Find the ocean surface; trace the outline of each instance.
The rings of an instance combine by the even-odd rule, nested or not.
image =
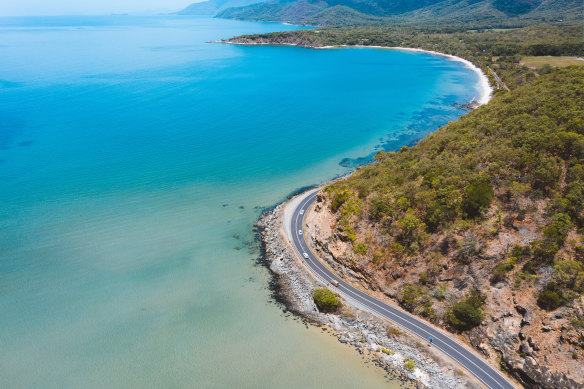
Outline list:
[[[244,47],[206,42],[242,34],[295,29],[287,25],[177,16],[135,17],[130,16],[0,18],[0,387],[5,388],[241,388],[398,387],[377,368],[363,362],[360,355],[332,337],[293,318],[271,299],[268,270],[256,264],[258,253],[251,226],[263,208],[275,205],[299,187],[317,184],[346,173],[381,149],[394,149],[413,142],[466,112],[457,106],[479,96],[477,75],[460,63],[427,54],[373,49],[314,50],[288,47]]]

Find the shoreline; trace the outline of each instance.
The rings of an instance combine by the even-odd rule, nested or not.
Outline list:
[[[457,364],[435,350],[428,350],[415,338],[404,330],[396,329],[395,324],[377,317],[362,310],[351,302],[342,299],[345,311],[337,315],[321,313],[316,307],[312,298],[313,288],[326,286],[311,273],[299,259],[290,245],[287,236],[289,213],[287,209],[307,194],[339,179],[344,179],[353,173],[349,173],[341,177],[314,188],[307,188],[260,215],[254,226],[261,245],[262,258],[261,262],[272,274],[273,278],[269,285],[275,300],[283,305],[285,310],[299,316],[309,324],[328,327],[340,342],[354,347],[360,354],[365,355],[378,366],[403,383],[412,384],[416,387],[441,388],[480,387],[474,379],[465,375]],[[313,47],[293,44],[251,43],[224,41],[218,42],[239,45],[295,46],[317,49],[354,48],[369,48],[424,53],[443,57],[451,61],[459,62],[478,76],[478,86],[479,96],[472,99],[469,105],[473,109],[488,103],[493,95],[493,89],[486,74],[469,60],[449,54],[415,48],[351,45]],[[409,371],[404,368],[404,360],[415,360],[415,371]],[[390,335],[395,330],[399,335]]]
[[[394,46],[395,47],[384,46],[350,45],[326,46],[304,46],[295,44],[285,43],[280,44],[255,42],[254,43],[236,42],[228,40],[215,41],[216,42],[243,46],[247,45],[252,46],[284,46],[301,47],[315,49],[327,49],[350,48],[366,48],[390,50],[423,53],[443,57],[451,61],[463,63],[466,68],[474,72],[478,75],[479,96],[473,99],[470,103],[475,102],[473,109],[488,103],[493,96],[493,89],[486,74],[477,66],[468,60],[454,55],[418,48],[413,48]]]
[[[452,269],[448,271],[450,263],[458,254],[450,249],[443,265],[445,272],[438,272],[432,285],[447,282],[445,289],[452,288],[458,290],[459,296],[465,297],[462,293],[472,288],[485,290],[485,298],[491,299],[485,310],[485,318],[474,332],[469,332],[458,341],[461,346],[477,354],[483,354],[491,368],[505,378],[505,384],[517,387],[517,385],[555,387],[581,387],[577,381],[579,374],[575,360],[579,358],[574,351],[570,359],[570,346],[552,346],[545,343],[541,348],[538,344],[551,335],[543,335],[543,332],[558,331],[569,331],[570,327],[566,325],[566,317],[564,312],[558,315],[550,316],[548,320],[563,319],[552,328],[548,321],[547,312],[540,313],[534,301],[535,294],[523,293],[516,297],[517,286],[510,281],[506,283],[500,282],[495,285],[491,276],[493,269],[486,266],[508,256],[508,250],[504,253],[502,240],[506,239],[507,247],[510,247],[509,236],[524,244],[523,235],[514,235],[512,228],[518,229],[513,225],[494,234],[495,238],[488,240],[494,248],[484,256],[479,257],[480,261],[492,261],[474,263],[463,269]],[[377,246],[355,259],[349,240],[356,242],[336,225],[337,218],[334,213],[327,213],[330,198],[325,195],[320,195],[316,202],[310,208],[302,202],[302,211],[297,206],[294,211],[294,235],[286,234],[285,241],[292,246],[299,262],[305,265],[298,268],[310,274],[304,276],[312,279],[314,287],[331,285],[332,291],[356,290],[357,294],[350,294],[341,301],[357,311],[362,307],[354,302],[350,296],[361,296],[360,292],[370,292],[382,301],[387,298],[401,302],[403,287],[408,283],[423,283],[422,278],[424,267],[430,268],[431,250],[421,254],[411,262],[390,273],[385,266],[380,270],[371,264],[371,256],[364,255],[371,253]],[[498,76],[486,65],[481,63],[480,58],[469,56],[474,62],[457,56],[419,48],[353,45],[325,45],[309,37],[301,36],[295,38],[275,37],[273,42],[261,36],[241,37],[228,43],[246,45],[278,45],[322,49],[345,48],[375,48],[425,53],[440,56],[449,60],[459,62],[479,76],[478,83],[473,91],[479,92],[479,97],[466,106],[472,109],[488,103],[493,96]],[[438,314],[436,323],[444,327],[447,316],[458,296],[451,294],[452,299],[437,305]],[[498,120],[501,113],[492,111],[508,101],[494,101],[492,109],[476,112],[480,116],[471,115],[471,120],[481,121],[480,115],[491,111]],[[438,235],[433,243],[448,242],[450,230],[446,230],[445,237]],[[429,387],[442,387],[443,382],[432,377]],[[367,243],[374,239],[365,231],[358,237]],[[359,220],[360,225],[352,225],[355,231],[368,223],[366,218]],[[284,279],[289,276],[284,272],[274,272],[275,278]],[[339,38],[334,35],[322,38],[331,42],[339,42]],[[320,220],[309,220],[310,214],[320,214]],[[311,304],[310,291],[308,291],[304,303]],[[344,280],[340,284],[343,290],[333,281],[338,277]],[[291,207],[292,201],[286,201],[281,207]],[[460,233],[462,239],[455,239],[454,242],[463,242],[467,238]],[[463,88],[474,83],[470,82],[461,83]],[[482,231],[491,235],[487,225]],[[374,303],[368,312],[376,312]],[[300,316],[309,317],[301,311],[296,311]],[[560,335],[560,343],[564,343],[564,335]],[[421,291],[432,292],[429,286]],[[314,202],[314,195],[310,196],[310,203]],[[524,115],[534,112],[526,109]],[[280,39],[288,41],[285,43],[276,42]],[[516,96],[515,103],[523,96]],[[579,335],[569,332],[573,338]],[[400,278],[405,275],[404,279],[391,283]],[[264,237],[264,244],[270,244]],[[553,91],[557,91],[558,87],[554,86]],[[349,173],[345,176],[349,177],[354,173]],[[474,366],[468,370],[474,372]],[[505,371],[508,375],[504,375],[501,370]],[[385,41],[378,39],[376,43]],[[503,115],[508,113],[502,109]],[[534,235],[530,241],[538,237]],[[570,345],[577,344],[574,340]],[[464,125],[464,120],[458,123]],[[379,348],[373,348],[377,353]],[[475,377],[481,377],[475,372]],[[543,91],[536,89],[536,93]],[[550,97],[557,96],[550,93]],[[386,174],[392,175],[390,170]],[[364,343],[370,339],[365,338]],[[422,310],[421,316],[425,316]]]

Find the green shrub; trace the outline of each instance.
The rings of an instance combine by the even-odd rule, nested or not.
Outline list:
[[[347,190],[342,191],[342,192],[333,194],[332,201],[330,207],[331,211],[335,212],[336,213],[345,202],[351,198],[353,194],[349,191]]]
[[[501,281],[505,279],[508,271],[509,271],[505,263],[499,263],[493,270],[492,281],[496,283]]]
[[[565,239],[571,228],[571,220],[570,216],[566,214],[559,213],[554,215],[552,223],[544,229],[544,234],[546,238],[560,246],[564,243]]]
[[[539,158],[532,162],[535,164],[532,168],[532,187],[535,189],[539,189],[545,193],[556,187],[560,177],[562,168],[562,162],[560,158],[553,156],[555,157]]]
[[[433,309],[433,305],[431,301],[426,301],[424,304],[422,312],[421,311],[422,316],[429,318],[431,318],[435,317],[434,311]]]
[[[411,242],[415,240],[419,232],[425,228],[425,226],[420,219],[415,216],[412,210],[408,210],[408,211],[405,215],[398,219],[397,224],[400,231],[399,233],[400,239],[404,242]]]
[[[343,202],[340,208],[341,212],[341,219],[346,220],[344,221],[349,221],[351,217],[357,215],[361,212],[361,208],[362,200],[352,197]]]
[[[508,200],[513,200],[517,201],[528,193],[530,189],[529,185],[521,183],[514,181],[512,181],[508,186],[506,194],[506,196]]]
[[[543,309],[551,311],[556,309],[561,306],[563,302],[561,296],[556,291],[545,289],[539,295],[537,301],[538,305]]]
[[[519,245],[515,245],[511,251],[510,253],[510,257],[513,257],[519,259],[526,257],[530,255],[530,251],[528,246],[523,247]]]
[[[356,242],[354,241],[358,238],[357,237],[355,230],[350,226],[346,226],[342,228],[345,235],[351,242]]]
[[[401,197],[397,199],[396,204],[396,205],[400,210],[405,211],[410,207],[411,202],[405,197]]]
[[[373,196],[370,203],[369,212],[370,218],[374,220],[379,220],[387,216],[392,216],[393,212],[393,207],[388,197],[378,194]]]
[[[401,301],[402,306],[407,310],[411,312],[415,310],[419,306],[423,305],[427,301],[427,297],[424,288],[419,284],[408,284],[403,287]]]
[[[394,354],[394,352],[388,349],[382,347],[381,350],[384,353],[388,355],[390,355]]]
[[[584,220],[582,219],[581,214],[582,209],[584,209],[584,178],[580,178],[579,180],[571,183],[567,186],[565,198],[567,202],[567,209],[570,214],[574,220],[577,224],[582,225]]]
[[[448,288],[446,284],[443,284],[439,286],[434,290],[434,295],[436,299],[441,300],[442,300],[446,297],[446,293],[448,290]]]
[[[535,280],[536,276],[532,275],[525,271],[523,271],[518,273],[517,272],[514,282],[513,286],[513,290],[518,290],[522,285],[525,282],[531,283]]]
[[[531,249],[535,263],[530,265],[528,267],[535,265],[548,264],[552,262],[556,254],[559,250],[558,244],[552,241],[545,239],[547,240],[543,240],[535,241],[531,243]],[[536,270],[534,269],[528,269],[531,270]]]
[[[584,316],[577,314],[570,319],[570,322],[574,328],[579,329],[584,329]]]
[[[313,298],[315,303],[320,311],[329,313],[330,312],[335,312],[339,308],[341,304],[339,300],[335,294],[327,288],[316,288],[314,291]]]
[[[447,315],[447,319],[453,327],[459,330],[466,330],[478,326],[483,321],[484,317],[483,307],[487,297],[477,290],[473,290],[466,299],[459,301]]]
[[[463,212],[467,218],[477,218],[483,211],[489,207],[494,197],[494,189],[488,182],[476,182],[468,185],[464,190],[465,195],[462,201],[461,207]]]
[[[367,245],[364,243],[357,243],[359,244],[355,245],[354,250],[355,253],[363,255],[367,254]]]
[[[424,219],[425,224],[428,226],[429,231],[434,232],[436,231],[443,225],[454,219],[456,216],[456,212],[454,209],[441,204],[432,204],[426,208]]]
[[[517,258],[513,257],[511,257],[506,261],[498,264],[493,270],[493,274],[492,281],[495,282],[499,282],[505,279],[507,274],[507,273],[513,269],[517,262]]]
[[[575,259],[576,259],[579,261],[584,263],[584,245],[578,244],[574,246],[575,255]]]
[[[554,269],[557,275],[557,282],[560,287],[570,290],[579,294],[584,292],[584,264],[576,261],[561,261],[554,264]]]
[[[394,241],[389,246],[389,250],[390,248],[391,252],[397,255],[401,255],[405,251],[405,247],[399,243]]]
[[[413,372],[415,367],[415,364],[413,360],[408,358],[407,358],[405,359],[404,360],[404,368],[411,372]]]

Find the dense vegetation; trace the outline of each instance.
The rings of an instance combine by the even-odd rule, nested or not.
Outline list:
[[[376,16],[364,14],[348,7],[339,5],[331,6],[323,2],[311,2],[303,0],[295,2],[273,2],[261,3],[246,7],[231,8],[219,13],[218,17],[234,19],[268,21],[285,21],[300,25],[329,26],[366,25],[378,25],[384,21],[384,19]]]
[[[464,57],[480,67],[497,87],[493,101],[429,136],[414,147],[377,154],[375,164],[361,168],[347,179],[326,187],[326,201],[336,217],[335,235],[350,245],[349,266],[367,262],[391,280],[400,278],[400,272],[414,272],[418,278],[402,282],[396,294],[400,304],[409,311],[457,331],[473,329],[484,321],[489,286],[479,282],[471,286],[441,281],[444,268],[461,266],[463,278],[480,263],[482,279],[492,284],[506,284],[508,289],[532,296],[541,309],[551,311],[567,305],[574,329],[582,328],[582,314],[577,302],[584,291],[584,86],[584,67],[556,68],[570,64],[568,56],[583,57],[582,26],[563,27],[538,25],[518,29],[496,30],[459,30],[456,26],[436,28],[357,27],[326,28],[237,37],[231,41],[244,43],[285,44],[310,47],[353,45],[421,48]],[[518,225],[531,225],[535,237],[519,240],[514,246],[486,256],[485,249],[501,235],[517,234]],[[532,66],[528,67],[522,61],[527,55]],[[363,272],[369,277],[375,270],[369,268]],[[423,271],[411,268],[421,264]]]
[[[341,304],[339,300],[335,294],[327,288],[317,288],[314,290],[313,297],[315,303],[320,311],[329,313],[337,311]]]
[[[505,349],[500,362],[535,386],[548,377],[514,362],[513,351],[523,358],[529,356],[548,366],[555,360],[558,377],[569,372],[571,362],[584,347],[584,143],[584,66],[571,57],[584,57],[582,26],[535,25],[516,29],[467,29],[456,23],[448,25],[441,23],[439,27],[396,25],[333,27],[237,37],[230,40],[235,43],[282,44],[309,47],[338,46],[375,46],[419,48],[463,57],[481,68],[496,88],[494,100],[433,133],[415,146],[376,154],[377,163],[360,168],[349,177],[326,187],[318,199],[336,216],[326,249],[334,254],[336,261],[362,276],[357,282],[395,297],[405,309],[455,331],[469,331],[469,337],[478,348],[485,342],[498,351]],[[552,337],[553,327],[563,333],[557,346],[531,354],[531,344],[544,330]],[[493,0],[506,14],[511,15],[542,8],[530,0],[512,1]],[[548,326],[549,312],[559,309],[551,318],[563,318],[565,324]],[[519,330],[501,319],[523,316]],[[517,337],[526,344],[514,351]],[[486,336],[487,331],[500,334],[497,339]],[[568,351],[569,361],[562,357]]]
[[[582,4],[577,0],[419,0],[415,1],[403,0],[274,0],[237,8],[230,8],[218,14],[219,17],[238,19],[287,22],[295,24],[317,26],[346,25],[383,25],[418,26],[423,25],[450,24],[478,27],[519,27],[544,22],[564,25],[578,23],[582,15]]]
[[[258,2],[258,0],[208,0],[200,2],[193,3],[181,10],[176,13],[182,15],[215,15],[219,12],[225,9],[233,7],[240,7],[250,5]]]
[[[491,268],[491,282],[511,280],[517,289],[543,267],[554,270],[537,303],[544,309],[556,309],[584,291],[584,248],[581,234],[570,240],[568,235],[583,228],[584,190],[584,68],[557,69],[545,64],[535,68],[528,68],[520,63],[523,56],[544,55],[583,56],[582,27],[558,27],[542,25],[503,31],[450,31],[381,27],[330,28],[238,37],[233,40],[249,43],[282,43],[306,46],[358,45],[418,47],[465,57],[483,68],[486,73],[499,75],[499,82],[513,91],[499,88],[493,101],[433,134],[414,147],[376,155],[378,163],[360,169],[347,180],[328,187],[331,211],[338,215],[338,228],[352,245],[354,254],[369,257],[375,263],[402,262],[413,256],[426,255],[436,262],[455,251],[455,259],[461,263],[469,263],[481,253],[487,240],[544,207],[543,220],[538,226],[541,237],[525,245],[516,247]],[[477,324],[482,312],[477,300],[462,299],[441,319],[432,305],[444,292],[427,286],[437,279],[437,270],[422,273],[418,283],[404,285],[399,300],[406,309],[433,320],[444,320],[457,329],[467,329]],[[438,246],[431,236],[445,236]],[[360,231],[369,231],[364,238]]]
[[[519,265],[525,274],[539,274],[542,267],[553,270],[537,301],[542,308],[554,309],[584,292],[584,237],[579,233],[584,225],[584,68],[571,67],[552,71],[498,98],[434,133],[412,148],[403,147],[400,151],[379,153],[376,157],[379,163],[361,168],[346,180],[338,182],[326,188],[332,211],[337,213],[339,228],[353,244],[377,262],[404,261],[423,252],[425,256],[440,257],[455,249],[456,261],[467,263],[480,254],[486,239],[497,234],[500,229],[523,220],[539,207],[543,207],[540,237],[527,245],[515,247],[504,261],[496,263],[493,269],[493,282],[501,281]],[[456,329],[467,329],[480,323],[484,300],[478,291],[454,305],[446,319]],[[429,291],[424,285],[435,275],[425,273],[418,284],[405,285],[400,301],[405,308],[431,318],[433,314]],[[431,238],[431,233],[445,235],[444,240],[438,245]],[[367,224],[377,236],[358,234]],[[448,238],[453,234],[463,235],[461,239]],[[480,227],[481,235],[477,233],[475,227]]]

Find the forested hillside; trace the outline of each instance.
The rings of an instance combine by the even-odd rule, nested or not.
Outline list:
[[[219,17],[238,19],[287,22],[295,24],[319,26],[338,25],[389,24],[406,26],[417,25],[455,24],[478,28],[493,27],[521,27],[544,22],[563,25],[579,23],[582,19],[582,3],[578,0],[421,0],[416,1],[394,0],[275,0],[245,7],[231,8],[219,13]]]
[[[237,7],[242,7],[261,2],[263,0],[208,0],[200,2],[193,3],[181,10],[175,13],[181,15],[215,15],[220,12],[228,8]]]
[[[542,239],[535,240],[513,255],[518,261],[513,265],[535,274],[543,266],[554,265],[556,259],[584,260],[583,236],[577,233],[584,225],[584,73],[584,68],[569,68],[554,71],[474,111],[434,133],[412,148],[403,147],[400,151],[379,153],[376,157],[378,163],[360,169],[348,178],[327,188],[331,210],[338,213],[340,230],[352,240],[358,229],[362,235],[365,229],[380,227],[379,231],[384,237],[384,245],[372,247],[373,255],[378,248],[385,254],[376,259],[382,261],[400,257],[415,256],[427,249],[426,242],[429,233],[443,233],[457,229],[470,230],[480,226],[488,240],[500,230],[543,210],[539,222],[544,227],[536,232]],[[576,292],[584,292],[584,274],[575,274],[575,283],[558,286],[574,287]],[[541,201],[546,202],[541,210],[529,208]],[[564,258],[555,258],[560,250],[568,250]],[[557,290],[564,297],[571,294],[566,290]],[[572,232],[572,240],[566,240]]]
[[[584,382],[581,360],[584,356],[584,97],[584,67],[552,70],[501,96],[432,134],[415,146],[394,152],[380,152],[374,165],[363,167],[346,179],[327,187],[320,199],[324,213],[332,214],[331,237],[321,242],[322,247],[346,268],[359,275],[354,280],[396,298],[403,307],[453,331],[464,331],[472,344],[491,358],[498,359],[527,386],[573,387]],[[558,383],[564,373],[574,382]]]
[[[305,0],[300,0],[293,2],[270,2],[262,3],[240,8],[231,8],[219,13],[218,17],[234,19],[262,21],[275,21],[288,22],[300,25],[337,26],[355,25],[356,24],[362,25],[371,24],[378,25],[384,22],[384,19],[380,17],[361,13],[349,7],[340,5],[330,6],[323,1],[319,2],[313,2]]]

